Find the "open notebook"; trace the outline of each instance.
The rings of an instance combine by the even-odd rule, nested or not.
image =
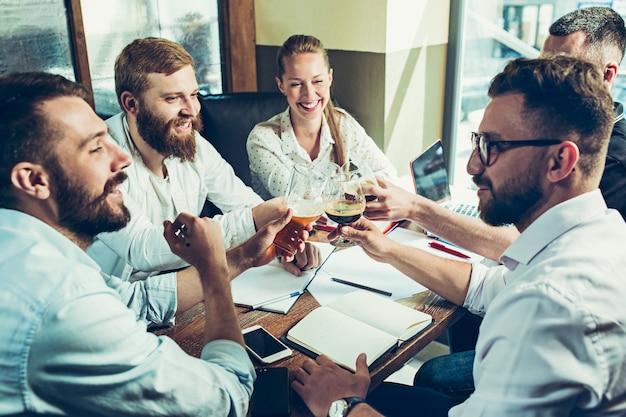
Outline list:
[[[298,299],[298,293],[304,290],[315,276],[317,272],[335,248],[327,243],[311,242],[320,249],[323,262],[318,268],[312,270],[304,271],[300,277],[296,277],[286,270],[278,260],[274,260],[266,265],[246,270],[231,282],[231,288],[233,300],[236,305],[268,311],[286,314]],[[269,301],[278,299],[278,301],[267,303]]]
[[[453,199],[450,190],[450,183],[445,163],[442,144],[440,138],[414,159],[410,162],[411,172],[416,193],[440,203],[451,210],[474,217],[478,217],[478,211],[475,203],[464,201],[457,201]]]
[[[312,356],[323,354],[341,366],[354,371],[356,358],[362,352],[367,353],[367,365],[371,365],[386,352],[408,340],[428,326],[432,321],[432,317],[428,314],[408,307],[367,291],[357,290],[338,298],[331,303],[314,309],[290,329],[283,340],[294,347]]]

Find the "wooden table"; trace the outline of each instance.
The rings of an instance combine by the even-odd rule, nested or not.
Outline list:
[[[402,345],[398,350],[386,354],[376,362],[370,373],[371,379],[370,391],[390,375],[399,369],[418,352],[444,332],[447,328],[464,315],[466,311],[430,291],[425,291],[411,297],[396,301],[402,304],[430,314],[433,318],[433,323],[415,337]],[[246,308],[236,307],[239,323],[242,329],[257,324],[261,325],[278,338],[286,334],[289,329],[311,311],[320,305],[309,292],[302,294],[287,315],[256,310],[252,311]],[[199,357],[204,345],[204,307],[202,302],[177,317],[175,327],[155,331],[155,333],[169,336],[180,345],[183,350],[192,356]],[[288,367],[291,372],[299,367],[307,356],[295,349],[293,355],[270,365],[266,365],[256,362],[255,367],[269,366]],[[291,401],[292,417],[313,416],[298,395],[292,392]],[[327,232],[318,231],[310,240],[315,241],[326,241]]]
[[[428,290],[409,298],[397,301],[403,304],[430,314],[434,318],[434,323],[396,351],[385,355],[377,362],[371,372],[372,383],[370,389],[375,387],[391,374],[402,367],[404,363],[441,334],[452,324],[464,314],[464,310]],[[290,328],[319,304],[309,293],[304,293],[298,300],[287,315],[256,310],[252,312],[244,308],[236,307],[241,328],[245,328],[255,324],[260,324],[277,337],[284,335]],[[193,356],[199,357],[204,344],[204,307],[201,303],[177,317],[176,325],[172,328],[155,331],[155,333],[169,336],[181,346],[184,351]],[[299,367],[306,356],[295,350],[293,355],[269,366],[286,366],[292,371]],[[293,417],[306,416],[312,416],[300,397],[292,392],[291,400]],[[258,367],[263,365],[259,363],[254,364]]]

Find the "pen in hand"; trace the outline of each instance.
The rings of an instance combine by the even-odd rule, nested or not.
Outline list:
[[[180,237],[184,240],[186,248],[190,246],[190,243],[187,238],[186,231],[187,229],[185,224],[182,224],[178,230],[176,231],[176,235]]]

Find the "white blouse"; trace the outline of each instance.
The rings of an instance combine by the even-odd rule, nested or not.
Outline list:
[[[327,120],[323,116],[320,144],[320,151],[316,159],[312,161],[306,150],[300,146],[296,138],[290,119],[290,110],[288,107],[284,112],[276,115],[267,121],[257,124],[250,133],[247,142],[247,147],[253,188],[262,198],[266,199],[284,195],[292,168],[294,164],[310,164],[312,168],[324,170],[329,162],[334,162],[333,146],[334,140],[331,135]],[[346,159],[351,161],[358,166],[366,165],[378,176],[392,180],[397,178],[397,172],[395,168],[376,144],[354,118],[342,109],[338,109],[343,117],[339,117],[339,127],[345,141]]]

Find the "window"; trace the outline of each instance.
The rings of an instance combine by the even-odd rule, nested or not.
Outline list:
[[[453,175],[453,183],[459,187],[474,187],[471,178],[466,172],[466,166],[471,150],[469,136],[471,131],[477,131],[484,108],[488,102],[487,91],[491,78],[501,71],[509,60],[518,57],[536,57],[548,33],[548,28],[554,20],[574,9],[594,5],[612,7],[624,17],[626,13],[626,2],[622,1],[535,0],[469,0],[465,2],[464,10],[459,10],[463,18],[463,30],[458,41],[460,48],[459,102],[456,106],[456,120],[450,120],[456,126],[452,131],[450,140],[455,141],[455,154],[448,165]],[[623,61],[617,79],[614,83],[613,94],[615,100],[623,102],[626,98],[626,62]],[[459,7],[460,2],[451,2],[451,7]]]
[[[173,0],[109,0],[105,2],[98,0],[82,0],[81,2],[92,84],[97,112],[104,114],[113,114],[120,111],[114,89],[114,60],[124,47],[135,39],[147,37],[163,37],[180,43],[194,58],[197,78],[202,93],[222,93],[222,82],[217,0],[187,0],[183,3]]]
[[[256,70],[254,32],[254,0],[189,0],[182,2],[174,0],[24,0],[3,0],[0,4],[0,40],[4,46],[0,49],[0,74],[17,71],[45,71],[59,74],[82,83],[94,92],[96,111],[105,116],[119,111],[114,91],[113,64],[116,57],[125,45],[137,37],[154,36],[163,37],[180,42],[196,60],[196,73],[203,93],[220,93],[224,91],[256,91]]]
[[[66,9],[63,0],[3,0],[0,11],[0,37],[2,44],[0,51],[0,74],[18,71],[45,71],[59,74],[75,81],[70,44],[70,36],[67,20],[65,16]]]

